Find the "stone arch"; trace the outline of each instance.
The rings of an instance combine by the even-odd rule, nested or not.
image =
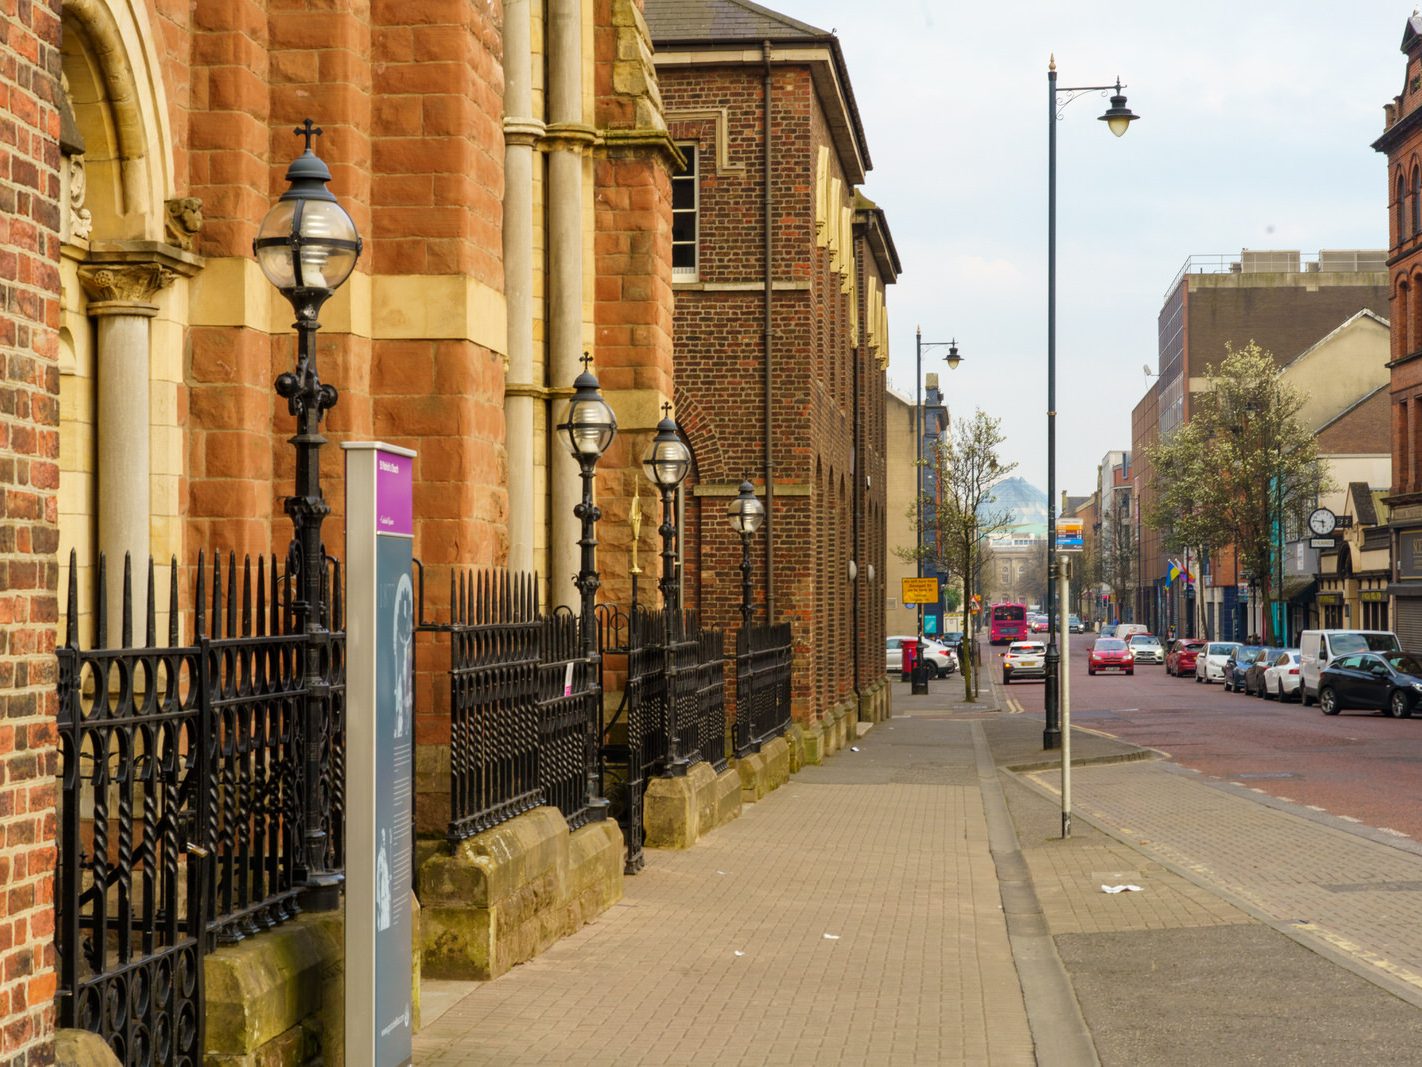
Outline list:
[[[163,240],[164,232],[163,206],[175,188],[171,128],[161,66],[155,47],[158,36],[145,11],[129,0],[65,0],[62,11],[63,29],[61,57],[79,131],[83,136],[97,239]]]

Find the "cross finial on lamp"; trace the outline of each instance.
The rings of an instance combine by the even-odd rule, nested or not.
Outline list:
[[[585,351],[580,360],[582,362],[585,371],[590,372],[591,369],[592,359],[590,352]]]
[[[664,418],[670,418],[670,413],[673,406],[668,402],[664,402],[662,406],[662,411]]]
[[[312,141],[315,136],[322,135],[324,131],[320,128],[314,126],[313,120],[308,117],[304,121],[302,125],[294,130],[294,133],[299,136],[303,136],[306,140],[305,151],[312,152]]]

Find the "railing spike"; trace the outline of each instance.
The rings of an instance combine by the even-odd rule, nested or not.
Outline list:
[[[180,642],[179,627],[179,598],[178,593],[179,579],[179,569],[175,553],[170,558],[170,571],[168,641],[169,647],[176,647]]]
[[[197,577],[195,601],[194,644],[199,643],[205,635],[206,615],[205,562],[205,552],[200,549],[197,564]]]
[[[102,649],[107,648],[107,637],[108,629],[107,622],[108,608],[107,571],[107,559],[105,553],[100,552],[98,563],[96,602],[96,648]]]
[[[70,648],[78,648],[78,628],[77,624],[78,604],[77,551],[71,547],[69,562],[66,621],[66,646]]]
[[[252,596],[251,581],[252,577],[251,558],[249,554],[244,554],[244,561],[242,581],[241,585],[242,589],[241,636],[250,637],[252,633]]]
[[[128,550],[124,553],[124,567],[122,579],[121,632],[121,648],[128,649],[133,647],[132,621],[133,609],[132,586],[132,571],[131,554]]]
[[[145,647],[152,648],[156,646],[156,604],[155,567],[153,558],[149,555],[147,566],[146,601],[146,620]]]
[[[213,577],[211,635],[215,640],[223,637],[222,583],[220,566],[221,560],[221,553],[215,551],[213,561]]]
[[[255,620],[258,636],[266,636],[266,587],[265,554],[257,556],[256,599]]]
[[[334,631],[344,631],[343,600],[343,584],[341,578],[341,564],[339,560],[333,559],[332,574],[333,626]]]
[[[237,573],[235,551],[229,552],[226,636],[230,638],[237,636]]]

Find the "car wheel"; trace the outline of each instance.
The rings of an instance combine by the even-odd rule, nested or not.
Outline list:
[[[1320,691],[1318,700],[1321,711],[1326,715],[1333,716],[1338,715],[1341,709],[1336,696],[1331,687],[1325,687]]]
[[[1195,680],[1197,684],[1202,684],[1203,680],[1198,673],[1195,676]]]
[[[1133,676],[1134,672],[1134,670],[1132,669],[1128,669],[1125,673],[1129,676]]]
[[[1096,673],[1095,669],[1089,667],[1088,672],[1089,676],[1094,676]]]
[[[1312,706],[1313,700],[1308,696],[1306,688],[1301,683],[1299,691],[1299,701],[1303,707],[1308,707]]]
[[[1396,718],[1410,718],[1412,709],[1410,701],[1407,694],[1401,690],[1395,690],[1390,697],[1389,706],[1389,714]]]

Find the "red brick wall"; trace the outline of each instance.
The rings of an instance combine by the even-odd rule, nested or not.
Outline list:
[[[59,163],[58,136],[59,4],[55,1],[6,7],[7,36],[0,48],[0,263],[0,882],[6,889],[0,896],[0,1061],[24,1066],[51,1062],[55,981],[53,889],[57,757],[55,627],[57,616],[58,361]]]
[[[1415,494],[1422,490],[1415,453],[1420,443],[1411,439],[1408,431],[1418,404],[1422,402],[1422,359],[1414,358],[1422,349],[1422,236],[1414,232],[1411,190],[1413,172],[1422,159],[1422,127],[1417,127],[1389,147],[1386,197],[1391,239],[1390,291],[1391,353],[1394,363],[1391,373],[1391,448],[1393,460],[1392,491],[1394,495]],[[1422,92],[1413,86],[1413,79],[1422,69],[1422,49],[1415,45],[1407,58],[1402,94],[1393,102],[1398,122],[1422,108]],[[1402,226],[1399,230],[1397,193],[1399,179],[1403,187]]]
[[[852,549],[849,483],[853,425],[848,408],[854,360],[849,301],[824,249],[814,243],[817,147],[830,142],[807,67],[775,67],[772,88],[772,232],[775,280],[800,286],[774,293],[772,415],[776,495],[773,506],[777,617],[795,624],[794,706],[797,719],[811,721],[854,692],[848,562]],[[761,68],[665,68],[661,70],[664,97],[676,139],[697,143],[701,160],[699,280],[703,283],[760,283],[763,279],[763,72]],[[675,306],[678,409],[696,405],[696,421],[682,424],[696,453],[701,483],[732,484],[748,472],[763,485],[763,292],[679,289]],[[739,549],[726,524],[723,498],[703,497],[695,510],[696,599],[708,620],[734,630],[739,599]],[[744,172],[721,173],[717,167],[714,123],[677,121],[674,112],[727,108],[730,165]],[[754,548],[756,597],[765,595],[763,535]]]

